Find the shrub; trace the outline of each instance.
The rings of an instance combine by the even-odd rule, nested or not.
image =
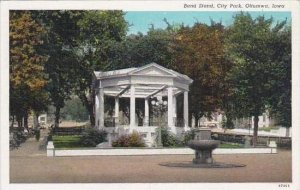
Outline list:
[[[106,141],[107,132],[106,131],[93,128],[86,128],[83,133],[83,134],[80,139],[79,143],[83,146],[88,147],[94,147],[98,144],[102,142]]]
[[[52,141],[52,134],[49,134],[47,138],[47,141]]]
[[[13,130],[13,135],[18,144],[20,144],[26,141],[27,139],[27,137],[24,131],[24,128],[17,128],[14,132]]]
[[[191,129],[190,131],[185,132],[183,140],[183,144],[186,145],[187,145],[187,144],[189,141],[194,139],[195,137],[195,129]]]
[[[116,141],[112,142],[112,146],[115,147],[145,147],[145,143],[143,139],[137,132],[132,132],[134,133],[130,134],[121,135]]]
[[[275,143],[277,143],[277,147],[279,148],[283,148],[290,149],[292,148],[292,144],[291,139],[282,139],[280,140],[279,140]]]
[[[11,126],[10,131],[10,148],[13,149],[19,147],[21,143],[25,142],[27,140],[27,136],[24,131],[24,128],[23,127],[13,128]]]
[[[179,147],[183,146],[182,140],[181,142],[180,139],[172,134],[165,128],[161,128],[161,135],[163,147]]]

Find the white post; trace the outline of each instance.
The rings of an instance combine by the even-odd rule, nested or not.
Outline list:
[[[174,114],[173,107],[173,89],[172,87],[168,87],[168,127],[171,128],[172,133],[173,132],[175,132],[174,128],[173,115]]]
[[[55,155],[55,151],[53,143],[53,141],[48,141],[47,148],[47,156],[50,157],[54,157]]]
[[[184,109],[183,111],[184,113],[184,126],[185,130],[187,129],[188,125],[188,117],[189,119],[188,114],[188,91],[184,91],[184,107],[183,105]]]
[[[135,127],[135,89],[134,85],[131,85],[130,90],[130,127]]]
[[[97,127],[102,128],[104,127],[104,90],[105,89],[101,88],[99,90],[99,110],[100,108],[99,115],[99,126]]]
[[[118,125],[119,121],[119,97],[115,97],[115,125]]]
[[[147,97],[145,100],[145,121],[144,125],[147,126],[149,126],[149,100]]]

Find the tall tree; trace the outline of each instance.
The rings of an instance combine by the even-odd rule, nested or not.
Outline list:
[[[11,11],[10,14],[10,63],[10,113],[16,116],[19,125],[20,127],[22,118],[24,118],[24,126],[28,127],[27,121],[29,112],[31,108],[36,109],[35,104],[43,104],[43,99],[40,99],[39,96],[47,82],[45,79],[44,67],[45,57],[38,52],[38,47],[43,44],[42,37],[46,32],[40,24],[33,20],[31,13],[28,11]],[[30,101],[36,98],[36,102]]]
[[[61,10],[59,11],[32,11],[35,17],[47,30],[47,34],[44,40],[45,42],[41,50],[48,58],[48,59],[45,65],[45,70],[48,76],[49,82],[46,88],[49,93],[51,101],[55,108],[55,122],[54,126],[59,128],[60,112],[64,106],[66,100],[70,99],[70,96],[75,85],[75,70],[78,66],[77,58],[75,55],[74,50],[78,45],[76,40],[79,34],[79,28],[77,24],[78,20],[81,18],[82,12],[80,11],[71,11]]]
[[[104,71],[112,69],[109,60],[110,55],[112,46],[114,46],[116,42],[119,42],[123,40],[126,34],[127,28],[127,23],[124,18],[124,13],[121,11],[85,11],[82,17],[77,23],[77,25],[80,29],[80,35],[77,40],[78,44],[80,44],[76,50],[77,59],[79,63],[76,68],[76,73],[74,79],[76,83],[75,86],[75,92],[78,96],[83,102],[89,112],[91,125],[95,125],[95,120],[93,110],[93,97],[91,97],[92,93],[92,75],[93,71],[97,70]]]
[[[236,15],[234,19],[234,23],[229,27],[227,39],[227,55],[234,63],[233,68],[229,74],[230,81],[232,82],[234,87],[235,101],[234,100],[235,107],[239,107],[243,116],[249,117],[254,116],[254,124],[253,145],[256,146],[258,128],[259,116],[265,111],[274,91],[274,85],[278,82],[276,78],[276,72],[272,72],[278,68],[276,65],[275,49],[274,38],[284,26],[284,23],[279,23],[274,27],[272,18],[267,19],[262,16],[253,19],[249,13],[245,13],[241,13]]]
[[[205,115],[209,117],[212,112],[221,107],[222,86],[226,71],[230,68],[227,64],[230,64],[225,60],[224,47],[224,28],[221,23],[216,23],[212,22],[210,26],[205,24],[197,23],[191,27],[182,27],[178,32],[175,40],[176,47],[174,63],[173,67],[179,72],[186,74],[194,80],[189,93],[190,97],[189,106],[190,116],[194,115],[196,127],[200,118]]]
[[[159,64],[165,67],[171,67],[173,58],[173,51],[172,47],[174,46],[174,40],[177,29],[175,26],[171,25],[165,29],[155,29],[154,26],[151,27],[146,35],[140,33],[135,35],[129,35],[123,43],[123,47],[124,49],[122,59],[123,64],[120,65],[125,65],[126,62],[132,64],[129,66],[137,67],[145,65],[154,62]]]

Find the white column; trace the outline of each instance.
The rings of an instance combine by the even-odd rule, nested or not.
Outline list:
[[[183,111],[184,115],[183,113],[184,117],[184,127],[187,128],[188,126],[188,117],[189,119],[188,114],[188,91],[184,91],[184,107],[183,105],[184,109]]]
[[[132,127],[136,126],[135,121],[135,89],[134,85],[131,85],[130,90],[130,126]]]
[[[115,124],[118,125],[119,121],[119,97],[115,97]]]
[[[149,126],[149,100],[147,97],[145,100],[145,122],[144,120],[145,124],[143,125],[148,126]]]
[[[173,132],[172,128],[174,128],[173,115],[174,114],[173,107],[173,89],[172,87],[168,87],[167,91],[168,89],[168,127],[170,127]]]
[[[95,95],[95,111],[94,109],[95,113],[95,125],[98,129],[100,124],[99,118],[100,110],[99,100],[100,98],[99,94],[100,94],[98,90]]]
[[[105,89],[101,88],[99,90],[99,110],[100,108],[99,115],[99,128],[103,128],[104,126],[104,90]]]
[[[175,122],[177,117],[177,102],[175,94],[173,97],[173,111],[174,109],[173,114],[173,122]],[[175,126],[175,123],[174,124]]]

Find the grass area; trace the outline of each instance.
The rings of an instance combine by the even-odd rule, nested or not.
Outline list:
[[[221,143],[218,148],[244,148],[244,145],[240,144],[226,143]]]
[[[83,147],[80,143],[80,137],[81,137],[80,135],[58,136],[56,135],[52,137],[55,148],[76,148]]]
[[[276,127],[262,127],[257,129],[260,131],[264,131],[269,132],[272,130],[277,130],[280,128]]]

